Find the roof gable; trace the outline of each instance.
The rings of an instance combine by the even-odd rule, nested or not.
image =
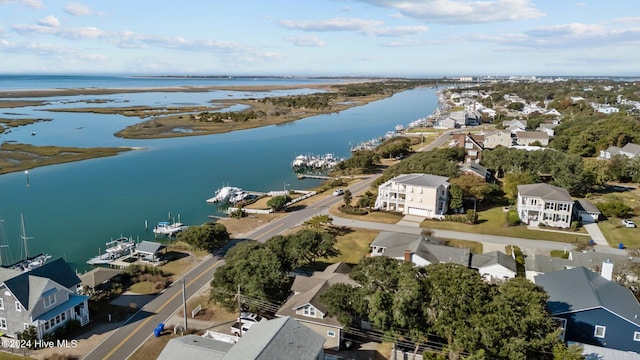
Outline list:
[[[635,324],[640,326],[640,305],[631,292],[617,283],[607,280],[598,274],[581,266],[576,268],[539,275],[534,278],[536,284],[543,287],[545,291],[549,294],[548,307],[552,314],[569,313],[602,307]]]
[[[535,183],[537,184],[517,185],[518,192],[521,196],[538,197],[544,200],[564,201],[573,203],[573,200],[567,190],[562,188],[544,183]]]

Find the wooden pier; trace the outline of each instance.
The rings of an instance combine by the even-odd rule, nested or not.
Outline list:
[[[335,179],[335,177],[328,176],[322,175],[312,175],[304,174],[300,174],[296,177],[299,179],[321,179],[328,180]]]

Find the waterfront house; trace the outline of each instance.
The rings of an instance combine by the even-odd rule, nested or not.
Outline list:
[[[414,234],[400,233],[381,231],[371,245],[371,256],[385,256],[402,261],[410,262],[418,266],[425,266],[436,263],[456,263],[477,270],[483,277],[487,281],[502,280],[516,277],[516,261],[511,257],[498,251],[481,254],[471,253],[470,249],[447,246],[432,238]]]
[[[549,143],[549,136],[546,132],[536,131],[519,131],[515,133],[516,144],[522,146],[528,146],[536,142],[540,144],[540,146],[547,146]]]
[[[487,149],[493,149],[499,146],[508,147],[512,146],[513,142],[513,139],[510,131],[496,130],[498,131],[493,131],[483,134],[484,140],[483,147]]]
[[[323,338],[291,317],[284,317],[257,323],[241,337],[237,338],[223,334],[208,332],[202,336],[188,335],[171,339],[164,348],[158,357],[158,360],[173,360],[181,358],[192,359],[237,360],[297,360],[301,359],[324,360]]]
[[[607,279],[599,274],[581,266],[576,268],[542,274],[534,277],[535,283],[543,288],[549,296],[547,307],[553,317],[562,328],[562,335],[565,341],[582,343],[612,349],[640,353],[640,305],[631,291],[613,281]]]
[[[63,259],[59,258],[27,272],[20,272],[10,269],[0,268],[0,330],[5,336],[16,337],[23,331],[31,327],[35,328],[38,339],[57,330],[71,321],[76,319],[82,327],[89,323],[88,296],[77,294],[76,290],[81,281],[75,273]]]
[[[521,221],[526,224],[534,226],[542,224],[548,226],[564,228],[569,228],[571,224],[574,201],[565,189],[555,186],[543,183],[518,185],[517,210]]]
[[[358,284],[348,277],[351,267],[344,263],[340,262],[329,266],[322,272],[314,272],[312,276],[296,276],[291,288],[293,295],[280,307],[275,316],[282,317],[291,316],[322,336],[325,340],[323,348],[339,351],[343,337],[344,326],[336,317],[329,313],[328,309],[320,300],[320,296],[328,290],[330,286],[339,283],[343,283],[355,286]]]
[[[435,218],[442,219],[448,210],[449,194],[449,189],[450,185],[447,177],[428,174],[413,173],[399,175],[378,186],[378,195],[375,203],[374,208],[379,210],[399,212],[406,215],[416,215],[428,218]]]

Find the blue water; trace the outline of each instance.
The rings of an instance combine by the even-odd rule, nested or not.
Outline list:
[[[179,219],[188,225],[201,224],[209,220],[207,215],[220,215],[216,207],[205,203],[217,188],[228,184],[255,191],[281,190],[285,187],[301,189],[317,186],[318,180],[298,180],[289,167],[295,155],[310,153],[334,153],[341,157],[349,157],[349,144],[383,135],[397,124],[405,124],[434,112],[437,100],[433,89],[419,89],[399,93],[392,97],[335,114],[315,116],[287,124],[214,135],[154,140],[131,140],[115,138],[112,134],[123,127],[141,120],[114,115],[54,113],[31,108],[1,109],[6,113],[37,113],[39,117],[51,117],[53,121],[30,125],[0,136],[0,141],[12,140],[40,145],[97,146],[137,146],[145,150],[133,151],[112,157],[31,169],[28,176],[30,186],[26,187],[27,177],[24,173],[13,173],[0,176],[0,219],[4,219],[4,228],[14,256],[20,252],[20,213],[24,213],[27,236],[34,237],[28,242],[30,254],[42,252],[66,259],[74,269],[82,271],[88,268],[84,261],[96,254],[106,241],[121,235],[142,239],[154,237],[150,230],[158,221]],[[175,98],[196,103],[210,100],[212,93],[188,93],[161,93],[171,101]],[[145,220],[150,228],[145,231]],[[150,93],[147,100],[155,97]],[[36,130],[37,136],[29,135]]]

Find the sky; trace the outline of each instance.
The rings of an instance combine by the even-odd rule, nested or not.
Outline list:
[[[95,74],[196,75],[335,76],[405,76],[410,77],[469,76],[640,76],[640,16],[637,0],[487,0],[198,0],[169,1],[161,0],[56,1],[52,0],[0,0],[0,74]]]

